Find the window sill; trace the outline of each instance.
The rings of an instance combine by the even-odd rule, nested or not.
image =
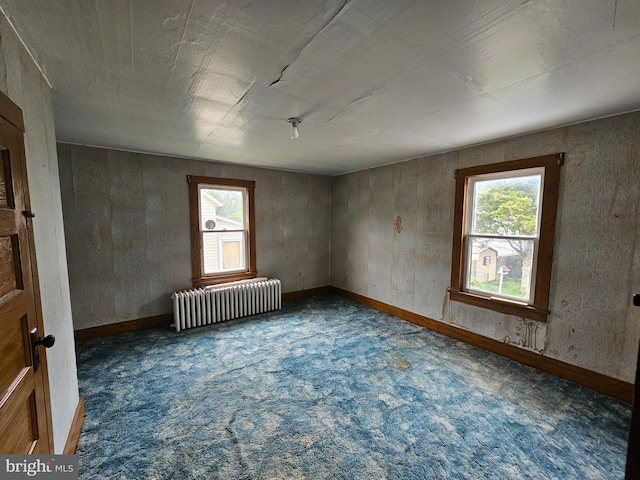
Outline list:
[[[475,306],[492,310],[499,312],[542,322],[546,322],[549,311],[535,307],[530,305],[520,304],[497,298],[489,298],[457,290],[450,289],[449,296],[451,300]]]
[[[241,280],[250,279],[257,277],[257,272],[253,271],[251,272],[235,272],[227,274],[219,274],[211,276],[205,276],[192,279],[193,287],[202,287],[210,285],[214,285]]]

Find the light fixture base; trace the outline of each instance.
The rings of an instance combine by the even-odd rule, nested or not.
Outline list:
[[[290,136],[293,141],[299,137],[298,126],[302,121],[302,119],[297,117],[292,117],[288,119],[288,122],[292,125],[293,129],[291,134]]]

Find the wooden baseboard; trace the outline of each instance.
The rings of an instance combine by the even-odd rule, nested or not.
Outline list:
[[[84,329],[75,330],[75,341],[82,341],[100,337],[111,336],[127,332],[158,328],[169,326],[173,321],[173,314],[164,314],[159,316],[148,317]],[[282,301],[290,301],[313,296],[329,293],[331,288],[330,286],[323,286],[304,290],[282,293]]]
[[[76,409],[66,443],[62,454],[68,455],[75,454],[84,421],[84,399],[80,396]]]
[[[89,328],[85,329],[75,330],[75,341],[81,341],[96,338],[115,335],[127,332],[165,327],[168,327],[173,321],[173,314],[165,314],[161,315],[149,317]]]
[[[282,301],[288,301],[300,299],[314,296],[329,293],[331,292],[331,286],[323,286],[310,289],[288,292],[282,294]]]
[[[548,357],[453,326],[376,300],[332,286],[330,291],[339,295],[375,309],[429,329],[455,339],[505,357],[576,383],[626,402],[631,404],[633,400],[634,385],[630,383]]]
[[[334,286],[324,286],[305,290],[283,293],[282,301],[290,301],[327,293],[334,293],[370,307],[458,340],[574,382],[629,403],[633,401],[633,384],[548,357],[444,323]],[[126,332],[170,326],[173,320],[172,313],[74,331],[76,342],[100,337],[115,335]]]

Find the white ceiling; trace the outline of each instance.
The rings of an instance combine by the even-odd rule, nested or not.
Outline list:
[[[580,121],[640,109],[640,0],[297,0],[0,0],[0,4],[52,85],[57,140],[67,142],[325,174],[337,174]],[[299,140],[291,140],[287,117],[302,117]]]

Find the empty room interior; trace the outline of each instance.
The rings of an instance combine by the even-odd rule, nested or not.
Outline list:
[[[638,0],[362,1],[358,0],[262,1],[164,0],[0,0],[0,142],[4,171],[0,185],[1,319],[5,338],[1,340],[0,454],[77,454],[79,478],[389,478],[640,478],[634,397],[640,333],[640,8]]]

